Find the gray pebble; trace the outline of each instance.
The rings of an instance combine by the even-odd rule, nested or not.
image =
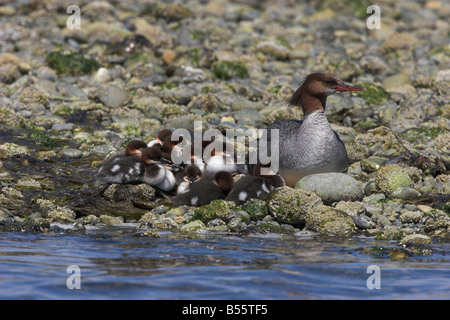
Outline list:
[[[82,157],[82,151],[78,150],[79,149],[70,148],[66,148],[68,149],[63,149],[62,148],[61,153],[68,158],[73,159],[77,159]]]

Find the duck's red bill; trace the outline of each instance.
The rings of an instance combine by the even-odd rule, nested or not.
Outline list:
[[[345,83],[340,83],[336,89],[336,91],[365,91],[365,88],[360,87],[356,87]]]

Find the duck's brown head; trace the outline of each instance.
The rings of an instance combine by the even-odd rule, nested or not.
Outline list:
[[[221,171],[215,175],[215,182],[216,184],[224,193],[226,196],[233,189],[234,185],[234,181],[233,177],[229,172]]]
[[[147,145],[145,142],[138,140],[131,140],[127,145],[125,149],[125,155],[127,156],[131,156],[135,155],[136,156],[140,156],[142,152],[143,149],[147,147]]]
[[[161,150],[159,148],[151,147],[149,148],[147,148],[143,149],[141,156],[141,161],[148,165],[158,163],[160,163],[161,158],[162,154]]]
[[[325,109],[326,101],[327,96],[337,92],[354,91],[364,91],[365,89],[360,87],[356,87],[346,83],[333,75],[320,73],[311,73],[302,81],[300,86],[287,103],[290,106],[301,106],[305,114],[315,111]]]

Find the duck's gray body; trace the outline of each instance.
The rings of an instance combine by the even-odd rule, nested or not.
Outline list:
[[[300,179],[304,176],[315,173],[334,172],[344,172],[347,167],[348,159],[346,149],[344,144],[337,134],[331,127],[323,111],[316,111],[306,114],[304,121],[296,120],[280,120],[273,123],[268,129],[268,141],[270,146],[271,140],[270,129],[279,129],[279,144],[275,143],[273,147],[275,152],[279,154],[279,174],[286,180],[286,184],[292,186]]]

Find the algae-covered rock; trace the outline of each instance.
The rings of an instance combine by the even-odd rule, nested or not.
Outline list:
[[[227,80],[236,77],[244,78],[248,76],[248,71],[246,67],[242,62],[238,61],[227,61],[225,60],[217,62],[212,65],[212,71],[214,75],[218,78],[223,80]]]
[[[437,209],[433,209],[426,213],[420,222],[425,225],[424,226],[423,230],[425,233],[429,233],[436,232],[442,229],[447,230],[450,228],[450,215],[445,213],[444,211]]]
[[[137,206],[142,208],[147,206],[151,208],[153,204],[152,203],[156,195],[155,189],[151,186],[144,184],[134,185],[130,185],[112,184],[106,188],[103,194],[106,199],[110,201],[117,202],[132,202]]]
[[[205,229],[206,227],[204,223],[202,221],[198,220],[194,220],[182,226],[180,230],[184,232],[194,232]]]
[[[360,86],[366,89],[365,91],[357,91],[356,96],[363,98],[368,104],[379,105],[387,101],[389,97],[389,94],[384,88],[374,84],[368,83],[364,83],[360,84],[355,84],[356,86]]]
[[[29,150],[27,147],[18,145],[14,143],[6,142],[7,143],[0,144],[0,150],[4,150],[6,153],[8,157],[18,154],[29,154]]]
[[[412,235],[408,235],[401,239],[400,243],[406,246],[422,246],[424,245],[431,244],[432,241],[431,238],[425,235],[419,234],[410,234]]]
[[[350,235],[354,232],[356,227],[351,217],[347,214],[334,208],[328,206],[322,205],[312,207],[306,214],[305,217],[306,224],[305,229],[318,232],[322,235],[329,236],[345,236]]]
[[[47,57],[47,62],[51,68],[55,69],[58,73],[63,74],[77,75],[89,73],[94,70],[98,69],[100,65],[95,59],[86,56],[80,53],[72,52],[66,52],[57,51],[55,52],[51,52]]]
[[[120,216],[100,215],[102,216],[98,217],[100,218],[101,222],[107,225],[116,225],[120,224],[124,222],[124,218]]]
[[[160,238],[160,236],[156,231],[152,230],[145,230],[143,231],[138,231],[135,235],[136,237],[149,238]]]
[[[412,182],[408,174],[404,172],[403,168],[397,165],[390,164],[383,167],[379,170],[377,172],[375,180],[378,189],[382,192],[387,195],[391,195],[392,192],[400,188],[407,187],[411,187]]]
[[[251,220],[255,221],[262,220],[267,214],[268,209],[266,201],[256,198],[254,198],[247,201],[242,205],[242,209],[247,213],[249,214]]]
[[[222,200],[218,199],[220,200],[215,200],[208,204],[199,208],[195,209],[193,219],[199,220],[206,223],[217,218],[219,218],[226,222],[230,220],[231,216],[230,215],[233,209],[237,209],[234,203],[235,202]]]
[[[355,137],[355,143],[361,144],[369,147],[369,149],[375,148],[380,148],[381,151],[386,151],[390,149],[395,149],[396,152],[393,154],[398,154],[404,151],[404,148],[390,129],[384,126],[380,126],[369,130],[365,133],[360,134]],[[381,156],[384,154],[379,154],[375,149],[373,155]]]
[[[294,188],[309,191],[314,191],[322,200],[325,204],[329,204],[340,201],[355,201],[363,199],[364,193],[362,187],[353,177],[343,173],[336,173],[333,172],[329,173],[323,173],[308,175],[299,180]]]
[[[68,208],[64,207],[57,206],[56,209],[54,209],[48,212],[48,218],[55,222],[65,222],[63,223],[69,222],[73,222],[76,217],[76,216],[75,212]]]
[[[437,73],[434,79],[434,84],[436,88],[439,92],[443,94],[447,94],[450,93],[450,69],[445,69],[447,70],[442,70]]]
[[[311,191],[306,191],[299,189],[293,189],[289,187],[282,187],[276,189],[273,193],[269,195],[267,201],[269,212],[276,220],[290,224],[300,224],[305,223],[305,214],[309,209],[322,203],[322,201],[318,195]]]

